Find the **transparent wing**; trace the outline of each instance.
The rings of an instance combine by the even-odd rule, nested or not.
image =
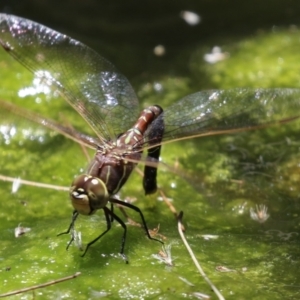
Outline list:
[[[199,92],[185,97],[169,107],[150,125],[146,132],[146,136],[152,132],[151,136],[153,136],[153,132],[161,132],[160,128],[164,125],[163,143],[169,142],[181,139],[211,135],[230,133],[263,127],[280,122],[287,122],[300,117],[300,89],[261,89],[237,88],[229,90],[215,90]]]
[[[73,128],[64,126],[60,124],[55,121],[28,110],[15,105],[13,103],[5,101],[0,99],[0,120],[8,120],[13,121],[13,127],[16,128],[15,125],[23,122],[23,124],[28,120],[31,128],[33,124],[38,125],[39,124],[51,130],[58,132],[68,138],[71,139],[77,143],[89,148],[96,149],[100,142],[98,139],[89,136],[83,133],[77,131]],[[16,116],[22,117],[17,119]],[[0,126],[0,134],[1,132],[1,124]]]
[[[95,132],[100,140],[108,140],[114,138],[132,126],[137,119],[139,111],[137,98],[128,80],[114,68],[115,67],[87,46],[67,36],[34,22],[21,18],[0,13],[0,44],[7,52],[31,71],[38,77],[43,80],[43,84],[47,84],[62,94],[67,102],[82,116]]]

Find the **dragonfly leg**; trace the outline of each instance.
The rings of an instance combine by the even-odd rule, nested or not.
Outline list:
[[[159,242],[163,245],[165,244],[162,241],[152,237],[151,236],[149,232],[149,230],[146,223],[144,216],[142,212],[138,207],[126,202],[124,202],[120,200],[114,198],[110,198],[109,202],[110,201],[117,204],[127,207],[134,210],[139,213],[139,214],[141,218],[144,229],[149,239],[154,240]]]
[[[64,234],[68,234],[71,233],[69,232],[74,230],[74,225],[77,218],[79,214],[75,209],[73,212],[73,213],[71,222],[68,229],[67,230],[67,231],[60,233],[56,236],[59,236]],[[66,248],[67,251],[70,245],[71,245],[74,240],[74,234],[72,234],[71,240],[69,242]]]
[[[127,231],[127,227],[125,223],[115,214],[114,215],[113,211],[110,211],[110,213],[115,220],[123,227],[124,231],[122,238],[120,254],[127,264],[128,264],[128,260],[125,254],[124,255],[124,250],[126,239]]]
[[[136,222],[132,219],[131,219],[127,213],[125,208],[124,207],[124,206],[117,204],[117,206],[122,213],[123,215],[126,219],[128,223],[128,224],[139,227],[143,227],[142,226],[140,223]],[[129,200],[130,201],[129,199],[127,202],[126,200],[127,204]],[[129,202],[130,203],[132,202]]]
[[[110,211],[111,212],[110,215],[111,217],[110,221],[113,222],[115,214],[114,213],[114,207],[113,203],[109,203],[111,204]]]
[[[95,243],[97,241],[111,229],[111,221],[112,219],[110,218],[112,213],[107,207],[105,207],[103,208],[106,219],[107,227],[107,229],[101,234],[96,238],[87,244],[86,248],[84,252],[81,256],[84,257],[87,252],[87,251],[91,245]]]

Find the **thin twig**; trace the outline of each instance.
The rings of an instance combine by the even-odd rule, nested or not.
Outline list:
[[[195,265],[199,272],[203,277],[208,284],[215,293],[220,300],[225,300],[225,299],[218,289],[217,289],[204,272],[202,268],[196,258],[186,239],[182,230],[182,222],[183,212],[181,211],[178,216],[178,231],[182,240],[188,251]]]
[[[71,189],[68,187],[61,186],[55,185],[42,183],[31,181],[20,179],[19,178],[19,183],[21,184],[38,187],[45,188],[62,191],[68,191]],[[16,179],[17,178],[1,175],[0,176],[0,180],[3,181],[10,182],[14,182]]]
[[[0,294],[0,298],[6,297],[10,296],[15,295],[37,289],[46,287],[52,285],[68,280],[73,279],[81,275],[81,272],[78,272],[70,276],[55,280],[42,284],[37,285],[22,289],[17,290],[3,294]]]
[[[163,200],[169,208],[174,215],[177,220],[178,216],[176,209],[170,201],[165,195],[163,191],[160,189],[159,188],[159,192]]]
[[[168,198],[167,198],[162,190],[162,189],[159,188],[159,192],[162,198],[165,203],[169,208],[174,215],[176,220],[178,220],[178,214],[175,207],[173,205]],[[182,228],[182,231],[185,231],[185,228],[183,224],[181,224]]]

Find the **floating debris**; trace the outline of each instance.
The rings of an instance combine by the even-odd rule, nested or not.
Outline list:
[[[220,237],[217,235],[203,234],[205,235],[200,235],[200,237],[204,238],[206,240],[216,239]]]
[[[242,215],[243,213],[244,215],[245,209],[246,211],[247,202],[246,200],[243,204],[238,206],[238,212],[237,210],[238,214]]]
[[[21,180],[19,176],[17,179],[16,177],[12,184],[12,188],[11,192],[12,194],[16,193],[19,189],[21,185]]]
[[[203,293],[197,292],[195,292],[191,294],[193,296],[197,298],[198,299],[206,299],[204,300],[208,299],[212,299],[211,298],[210,296]]]
[[[210,53],[205,54],[203,58],[207,63],[214,64],[220,61],[222,61],[228,58],[229,57],[229,53],[225,52],[222,52],[221,48],[217,46],[216,46],[212,48],[212,52]]]
[[[22,235],[23,235],[31,230],[31,228],[24,227],[20,226],[22,224],[19,224],[18,227],[15,228],[15,237],[17,238],[21,236]]]
[[[164,240],[168,239],[166,238],[167,237],[159,233],[160,228],[160,224],[158,224],[158,226],[156,228],[150,229],[148,231],[150,235],[153,239],[153,237],[158,237]]]
[[[268,213],[268,207],[262,204],[260,205],[256,205],[256,211],[252,208],[250,208],[250,217],[254,220],[262,224],[263,223],[268,219],[270,215]]]
[[[236,272],[236,270],[228,268],[225,266],[217,266],[216,269],[216,271],[221,272]]]
[[[152,258],[153,257],[163,263],[169,266],[174,266],[171,254],[171,250],[172,244],[171,244],[164,246],[162,251],[161,249],[158,254],[152,254]]]
[[[112,294],[109,292],[103,291],[99,291],[93,290],[91,289],[90,293],[92,297],[101,298],[110,296]]]
[[[27,202],[23,200],[20,201],[21,205],[26,206],[27,206]]]
[[[195,285],[183,277],[179,276],[178,278],[190,286],[195,286]]]
[[[197,13],[190,11],[181,11],[180,16],[188,25],[193,26],[200,24],[201,18]]]
[[[82,236],[80,231],[77,232],[74,228],[71,233],[72,237],[73,241],[74,239],[74,244],[79,250],[83,251]]]

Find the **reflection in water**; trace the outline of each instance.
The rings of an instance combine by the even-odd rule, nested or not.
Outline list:
[[[268,214],[268,210],[267,206],[260,204],[262,205],[256,205],[256,211],[252,208],[250,208],[250,217],[254,220],[262,224],[263,223],[268,219],[270,215]]]

